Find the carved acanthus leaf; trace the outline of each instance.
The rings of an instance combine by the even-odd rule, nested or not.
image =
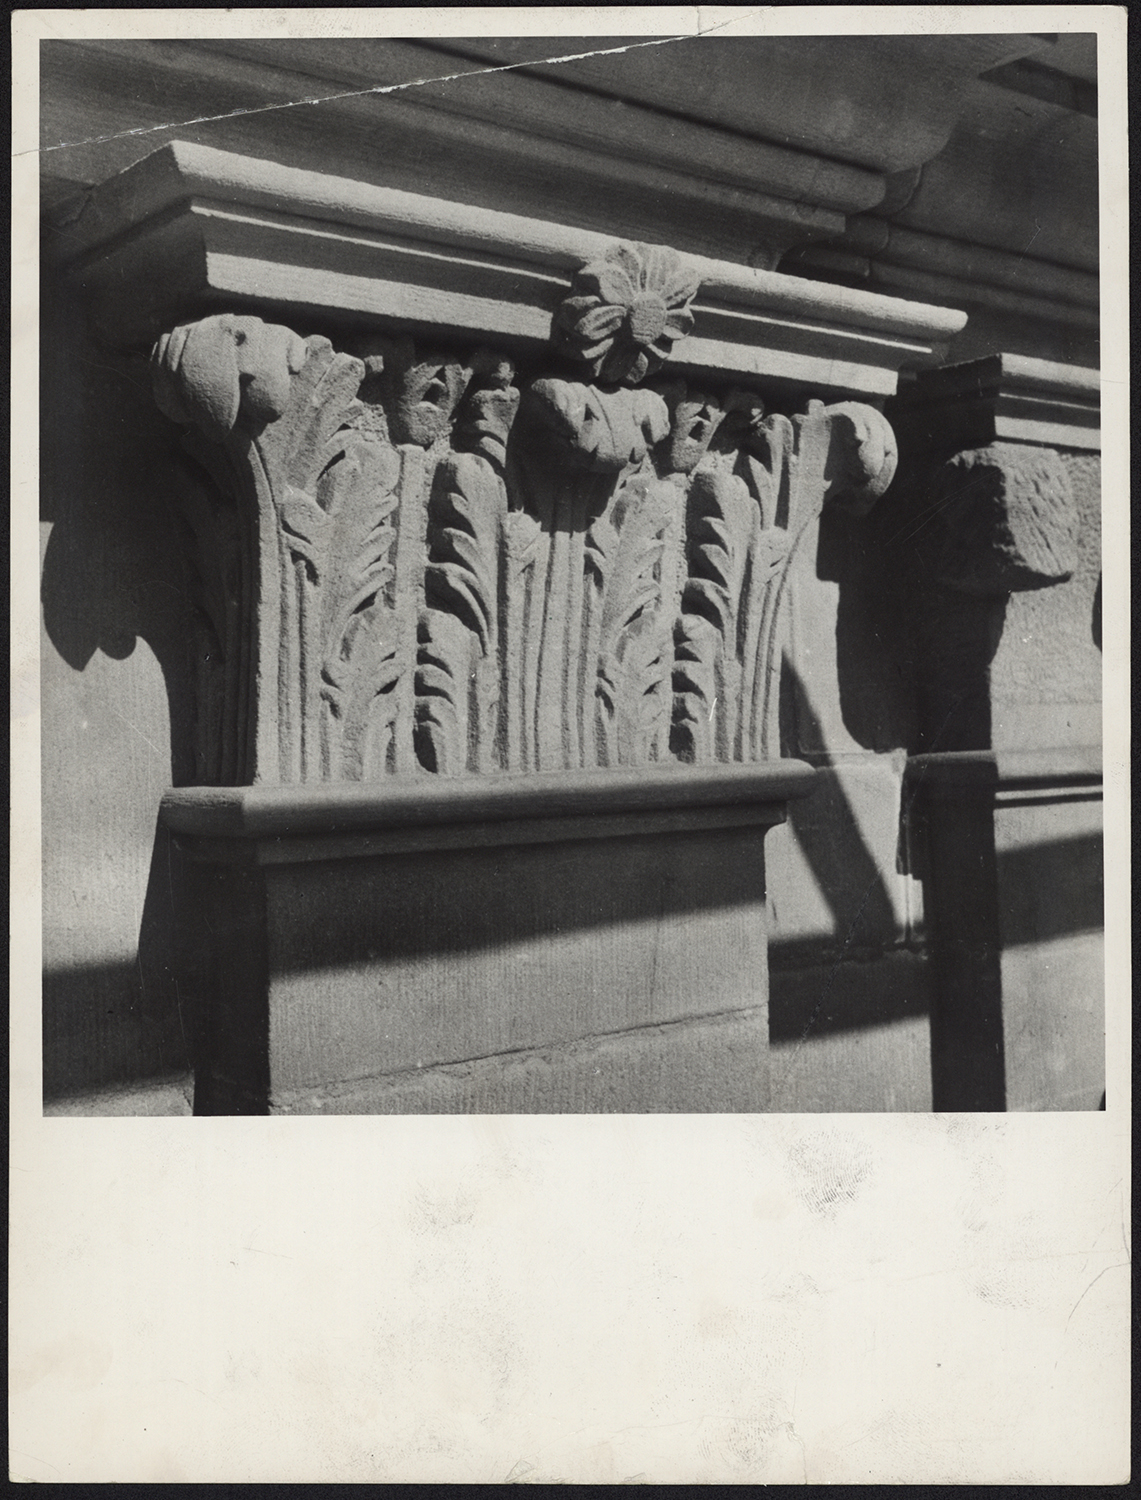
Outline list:
[[[736,731],[740,708],[742,670],[741,651],[749,632],[749,567],[759,523],[759,508],[738,476],[715,470],[697,473],[689,492],[688,531],[688,576],[682,597],[682,614],[678,629],[675,674],[675,747],[683,759],[740,759]]]
[[[287,327],[266,324],[256,317],[222,314],[176,329],[160,338],[151,360],[155,401],[163,413],[183,425],[196,425],[213,442],[222,442],[241,420],[256,428],[280,418],[288,403],[292,376],[300,371],[308,354],[305,341]]]
[[[499,679],[497,665],[500,557],[507,496],[495,466],[477,454],[457,454],[445,460],[438,470],[429,505],[428,559],[425,575],[425,609],[420,621],[417,678],[417,730],[421,761],[431,769],[460,769],[473,760],[472,770],[490,767],[496,735]]]
[[[640,765],[665,760],[752,760],[773,753],[781,602],[794,549],[826,502],[864,511],[889,484],[896,460],[892,432],[878,412],[854,403],[765,416],[755,393],[664,382],[657,388],[589,384],[540,374],[517,385],[513,361],[492,348],[463,355],[394,338],[357,340],[354,355],[336,352],[328,340],[227,315],[172,332],[154,351],[156,393],[164,411],[200,434],[190,446],[215,486],[188,503],[201,617],[203,776],[291,781]],[[647,335],[655,296],[681,329],[695,283],[675,256],[634,246],[583,272],[575,294],[623,311],[574,324],[608,345],[590,356],[614,378],[610,353]],[[641,355],[620,369],[640,379]]]
[[[669,415],[664,401],[657,393],[647,389],[604,391],[592,386],[556,379],[535,380],[526,391],[525,412],[532,423],[546,427],[573,462],[594,472],[611,474],[641,462],[651,447],[669,433]]]
[[[664,757],[668,746],[673,621],[676,611],[670,562],[677,509],[677,488],[661,480],[639,477],[622,486],[609,513],[596,521],[587,537],[588,561],[595,573],[601,603],[597,651],[588,636],[588,662],[597,661],[598,736],[596,746],[600,765],[637,764]]]
[[[898,455],[895,437],[890,425],[880,412],[864,404],[845,402],[825,408],[830,424],[830,444],[826,475],[825,499],[856,515],[865,515],[887,489],[897,469]]]

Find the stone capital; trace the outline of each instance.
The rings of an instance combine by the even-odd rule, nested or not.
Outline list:
[[[218,314],[163,334],[152,352],[155,397],[163,412],[186,429],[191,459],[181,491],[198,601],[199,779],[208,784],[371,780],[377,777],[551,771],[760,760],[775,754],[780,617],[788,567],[799,541],[826,502],[863,514],[891,482],[897,461],[891,425],[869,404],[811,400],[803,412],[769,412],[757,391],[645,379],[685,337],[699,278],[670,251],[622,245],[575,277],[552,320],[558,341],[544,362],[520,372],[506,350],[358,335],[350,353],[248,315]]]

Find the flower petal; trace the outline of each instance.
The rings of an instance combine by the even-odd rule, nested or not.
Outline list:
[[[627,245],[616,245],[604,258],[590,263],[580,274],[584,286],[597,287],[602,300],[619,305],[628,305],[638,291],[640,283],[641,261],[635,253],[635,248]]]
[[[700,288],[700,277],[682,268],[668,283],[660,289],[662,297],[670,307],[681,307],[687,305],[697,294]]]
[[[694,315],[688,307],[672,309],[667,315],[664,328],[664,334],[672,339],[676,340],[689,334],[694,324]]]
[[[630,370],[624,378],[626,382],[632,385],[642,380],[651,369],[659,366],[662,361],[653,361],[647,351],[640,350]]]
[[[644,262],[645,246],[620,243],[607,253],[603,263],[625,277],[631,291],[636,291],[640,284],[640,278]]]
[[[555,313],[554,320],[555,325],[569,331],[573,330],[579,319],[602,304],[599,298],[592,296],[577,296],[564,298]]]
[[[585,312],[578,318],[574,326],[574,331],[579,337],[593,341],[613,336],[621,326],[626,315],[624,307],[609,305],[602,305]]]
[[[634,384],[644,372],[644,365],[641,373],[633,373],[644,359],[636,346],[624,344],[615,347],[602,363],[599,372],[600,376],[608,382]]]
[[[677,253],[668,247],[653,245],[641,247],[643,251],[643,284],[660,292],[667,288],[677,268],[678,260]]]
[[[575,343],[571,346],[579,357],[587,362],[606,356],[615,341],[611,338],[605,338],[588,344]]]

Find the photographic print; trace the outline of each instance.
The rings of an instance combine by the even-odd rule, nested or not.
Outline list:
[[[1105,1091],[1102,939],[1097,34],[695,36],[43,40],[40,58],[45,263],[41,499],[43,525],[44,1091],[47,1110],[242,1113],[1097,1110]]]
[[[1128,398],[1124,10],[1104,6],[25,11],[15,13],[15,153],[11,1479],[26,1482],[1121,1484],[1129,1479]]]

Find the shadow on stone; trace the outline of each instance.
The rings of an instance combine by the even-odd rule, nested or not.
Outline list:
[[[839,584],[836,623],[836,665],[841,714],[848,733],[865,749],[884,753],[911,742],[914,735],[915,641],[904,622],[905,595],[897,569],[885,554],[883,539],[896,513],[894,484],[867,517],[855,517],[828,506],[821,516],[816,569],[818,578]]]
[[[102,1089],[134,1085],[187,1071],[192,1065],[196,1018],[194,995],[195,946],[181,954],[174,917],[186,877],[182,861],[164,828],[157,829],[135,961],[105,962],[47,970],[43,977],[43,1094],[45,1104]]]
[[[833,942],[845,947],[882,943],[886,934],[893,933],[897,922],[890,895],[875,858],[864,837],[840,777],[832,773],[822,780],[812,798],[789,808],[788,824],[831,910],[834,922]],[[822,742],[822,729],[803,682],[787,657],[781,666],[782,722],[795,724],[794,739],[788,753],[796,754],[801,744],[816,746]]]

